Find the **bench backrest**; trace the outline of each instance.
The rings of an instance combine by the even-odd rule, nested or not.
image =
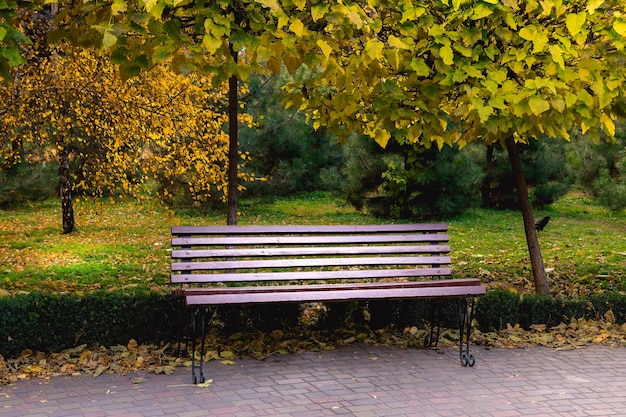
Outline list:
[[[310,226],[172,226],[172,267],[171,282],[178,284],[219,284],[257,282],[290,284],[304,281],[323,282],[339,280],[360,281],[410,280],[447,277],[451,274],[447,228],[446,224],[400,224],[392,225]]]

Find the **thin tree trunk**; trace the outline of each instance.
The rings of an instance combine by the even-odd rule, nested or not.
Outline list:
[[[72,197],[72,190],[70,178],[71,171],[70,170],[68,146],[62,141],[58,141],[57,143],[59,164],[59,189],[62,205],[62,225],[64,234],[72,233],[74,229],[74,217]]]
[[[510,161],[516,181],[518,194],[523,218],[526,237],[531,263],[535,286],[536,293],[543,295],[548,295],[550,291],[546,273],[535,226],[535,222],[528,192],[528,187],[525,179],[517,146],[513,137],[506,138],[506,145]]]
[[[482,203],[483,207],[493,207],[491,192],[491,184],[493,179],[494,163],[493,157],[494,155],[494,149],[495,145],[487,145],[486,156],[485,163],[486,161],[486,169],[485,176],[482,183],[481,189]]]
[[[228,165],[228,204],[227,225],[237,225],[238,199],[238,160],[239,156],[238,151],[238,80],[236,75],[232,75],[229,79],[228,106],[229,118],[229,142]],[[237,60],[237,51],[230,50],[236,63]]]

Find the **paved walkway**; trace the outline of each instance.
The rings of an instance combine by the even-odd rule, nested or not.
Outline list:
[[[11,386],[0,386],[0,417],[17,416],[236,416],[317,416],[338,415],[368,417],[373,416],[481,416],[495,417],[518,416],[626,416],[626,348],[591,347],[575,351],[558,351],[541,348],[510,350],[473,348],[477,361],[475,368],[460,367],[457,352],[445,349],[441,351],[355,345],[328,352],[312,352],[272,357],[265,361],[239,360],[233,366],[210,362],[204,369],[213,383],[205,387],[190,385],[190,369],[178,369],[172,376],[141,373],[129,375],[103,375],[99,377],[59,377],[48,380],[25,380]],[[135,378],[143,378],[143,382],[133,383]]]

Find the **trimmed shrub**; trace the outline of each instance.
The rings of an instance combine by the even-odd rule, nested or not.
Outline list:
[[[111,346],[126,343],[133,338],[140,343],[174,341],[190,322],[190,311],[181,310],[179,301],[168,294],[151,293],[131,294],[96,292],[84,296],[35,293],[0,298],[0,354],[6,358],[16,357],[25,349],[46,352],[55,352],[82,344]],[[545,324],[551,328],[572,318],[601,319],[610,309],[618,324],[626,322],[626,295],[617,293],[595,294],[583,299],[554,299],[548,296],[528,295],[522,297],[508,290],[492,290],[479,299],[475,307],[475,314],[480,330],[484,332],[502,329],[509,323],[528,328],[533,324]],[[401,327],[438,323],[445,328],[457,328],[459,321],[459,304],[457,299],[433,299],[429,300],[378,300],[328,303],[325,307],[325,314],[316,321],[317,329],[332,330],[353,325],[368,325],[372,330],[390,326]],[[220,307],[213,326],[219,325],[222,334],[252,331],[269,331],[294,327],[299,324],[302,313],[301,306],[295,303],[281,303],[249,306],[236,306]],[[365,310],[369,313],[366,320]]]
[[[505,328],[508,322],[512,325],[517,324],[526,329],[535,324],[545,324],[550,328],[563,322],[567,322],[573,318],[602,319],[608,311],[612,311],[616,323],[621,324],[626,322],[626,295],[618,293],[593,294],[580,299],[572,299],[554,298],[550,296],[526,295],[520,298],[517,294],[506,290],[491,290],[478,301],[476,309],[476,318],[481,331],[491,331]]]
[[[594,294],[588,298],[591,309],[590,316],[593,315],[597,318],[603,317],[610,309],[615,317],[616,323],[626,323],[626,295],[614,292],[610,293]]]
[[[475,316],[479,324],[479,329],[483,332],[498,330],[505,328],[507,324],[513,325],[519,323],[519,317],[520,299],[519,295],[509,290],[498,289],[487,292],[487,294],[479,299],[476,305]]]
[[[4,298],[0,298],[0,354],[7,358],[15,357],[25,349],[47,352],[58,351],[82,344],[99,344],[107,346],[125,344],[131,339],[136,339],[139,343],[150,341],[175,340],[179,326],[178,315],[175,300],[169,295],[152,293],[135,295],[99,292],[83,296],[34,293]]]
[[[534,294],[529,295],[524,295],[521,299],[519,309],[519,323],[523,328],[527,328],[533,324],[546,324],[549,328],[558,325],[563,319],[562,314],[564,310],[562,300],[556,299],[550,296],[545,296]]]

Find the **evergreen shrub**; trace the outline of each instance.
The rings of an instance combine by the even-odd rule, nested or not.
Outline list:
[[[626,295],[614,292],[610,293],[594,294],[578,299],[556,298],[532,294],[521,297],[512,291],[498,289],[489,291],[479,299],[476,308],[476,317],[479,328],[482,332],[504,329],[508,323],[512,325],[518,324],[523,328],[527,329],[534,324],[545,324],[549,327],[553,327],[563,322],[567,323],[573,318],[582,318],[596,320],[603,319],[608,311],[612,311],[616,323],[621,324],[626,323]]]
[[[53,352],[84,344],[97,344],[108,346],[127,343],[131,339],[136,339],[139,343],[151,341],[176,340],[178,323],[178,310],[171,296],[157,293],[127,294],[100,292],[88,294],[82,297],[69,294],[46,294],[34,292],[32,293],[0,298],[0,354],[6,358],[16,357],[25,349],[46,352]]]
[[[594,195],[602,205],[612,210],[618,211],[626,208],[626,122],[617,122],[616,138],[615,142],[600,141],[595,144],[579,133],[574,135],[574,139],[571,146],[572,150],[570,158],[570,163],[578,174],[578,182],[581,187]]]
[[[5,208],[29,201],[43,201],[53,196],[56,191],[58,183],[58,163],[53,162],[39,163],[20,163],[5,169],[0,169],[0,207]]]
[[[127,343],[131,338],[141,343],[174,341],[189,322],[189,311],[181,316],[180,303],[169,294],[152,293],[130,294],[97,292],[84,295],[31,293],[0,298],[0,355],[6,358],[17,357],[25,349],[46,352],[55,352],[83,344],[110,346]],[[535,324],[544,324],[551,327],[575,318],[603,319],[610,310],[617,324],[626,323],[626,295],[615,293],[594,294],[582,299],[567,299],[533,295],[520,296],[512,291],[499,289],[489,291],[476,302],[475,313],[479,329],[484,332],[502,329],[508,324],[519,324],[526,329]],[[321,330],[333,330],[357,324],[366,325],[375,330],[387,327],[425,326],[438,321],[444,328],[458,327],[459,305],[456,299],[421,300],[381,300],[328,303],[325,307],[325,313],[315,325]],[[292,302],[252,306],[219,307],[214,325],[218,325],[222,333],[227,335],[244,331],[269,331],[296,327],[302,316],[301,306]]]
[[[519,315],[520,299],[519,295],[511,291],[503,289],[496,289],[489,292],[478,300],[475,309],[475,316],[478,322],[480,331],[486,332],[505,328],[509,324],[514,325],[519,323]]]

